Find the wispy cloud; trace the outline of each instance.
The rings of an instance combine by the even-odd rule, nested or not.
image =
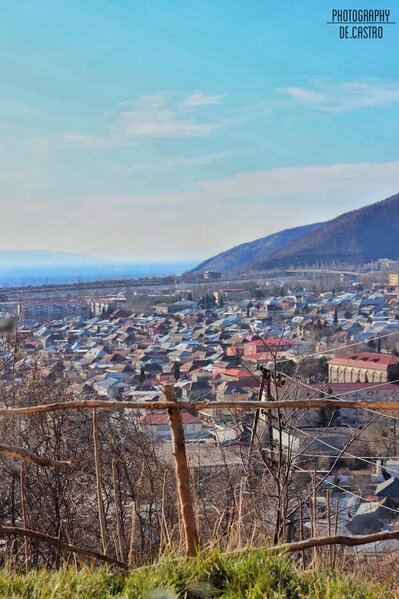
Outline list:
[[[349,192],[367,192],[377,190],[391,192],[399,192],[399,162],[376,163],[335,164],[322,166],[288,167],[252,171],[240,173],[234,176],[222,179],[202,181],[201,186],[204,192],[220,199],[260,198],[284,196],[294,196],[298,194],[307,194]]]
[[[235,155],[233,152],[219,152],[196,156],[175,156],[170,158],[166,158],[160,162],[145,162],[132,164],[128,166],[120,167],[116,170],[130,171],[143,170],[151,170],[156,171],[164,168],[175,167],[207,166]]]
[[[64,134],[63,141],[71,145],[95,149],[106,149],[130,145],[134,139],[171,139],[204,137],[227,124],[206,114],[207,107],[218,104],[223,99],[224,95],[207,95],[201,92],[197,92],[184,97],[180,95],[171,93],[162,93],[144,96],[120,103],[118,110],[113,114],[113,122],[105,135],[90,135],[79,132]]]
[[[298,87],[288,87],[278,88],[276,91],[290,98],[298,104],[321,112],[332,113],[338,113],[351,112],[360,109],[387,106],[399,103],[399,83],[383,81],[351,81],[339,84],[330,82],[325,80],[315,79],[308,86]]]
[[[203,106],[219,104],[225,96],[223,95],[207,95],[201,92],[196,92],[188,97],[183,103],[183,105],[188,106],[196,107],[197,106]]]
[[[120,122],[116,127],[127,137],[152,138],[178,138],[201,137],[222,126],[221,122],[211,122],[204,120],[201,114],[193,115],[191,110],[188,114],[187,106],[200,108],[216,102],[214,97],[195,94],[182,102],[176,101],[175,97],[170,94],[157,94],[143,97],[134,102],[131,110],[124,111],[120,116]]]
[[[110,136],[82,135],[76,134],[65,134],[62,139],[69,145],[78,147],[82,147],[90,149],[106,149],[132,145],[132,142],[122,137]]]

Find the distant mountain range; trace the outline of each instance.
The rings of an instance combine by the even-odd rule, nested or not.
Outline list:
[[[254,241],[237,246],[203,262],[190,272],[195,273],[211,270],[226,272],[241,270],[265,270],[293,266],[310,266],[321,262],[328,263],[334,262],[360,264],[383,258],[399,259],[399,193],[385,200],[350,212],[329,221],[286,230]]]

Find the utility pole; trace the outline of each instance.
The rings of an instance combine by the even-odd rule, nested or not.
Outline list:
[[[255,413],[251,433],[249,450],[248,457],[248,466],[249,468],[252,455],[253,447],[257,432],[258,425],[260,413],[260,409],[256,409]],[[261,369],[262,373],[259,391],[257,400],[261,403],[262,399],[269,372],[266,368],[262,367]],[[269,392],[270,390],[270,384],[269,386]]]

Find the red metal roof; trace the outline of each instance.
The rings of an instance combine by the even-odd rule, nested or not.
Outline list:
[[[359,352],[361,353],[354,354],[344,357],[334,358],[329,361],[329,365],[334,365],[351,366],[361,368],[368,368],[380,370],[386,370],[391,365],[399,365],[399,358],[389,354],[384,354],[364,352]]]

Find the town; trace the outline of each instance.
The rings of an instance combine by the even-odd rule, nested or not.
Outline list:
[[[16,324],[15,337],[5,332],[2,347],[2,399],[7,406],[14,405],[12,380],[21,380],[33,371],[41,373],[51,382],[61,375],[67,383],[67,397],[142,402],[149,408],[144,411],[132,411],[129,417],[136,428],[156,445],[156,458],[172,465],[171,433],[166,412],[151,409],[151,403],[162,401],[164,385],[173,384],[176,399],[193,405],[181,414],[189,459],[198,476],[225,476],[227,463],[239,487],[248,475],[244,463],[259,455],[254,470],[271,467],[274,451],[279,447],[292,474],[286,500],[288,510],[297,496],[305,496],[311,479],[317,487],[317,511],[319,531],[326,532],[326,510],[339,510],[335,528],[340,531],[361,534],[393,529],[399,512],[399,461],[396,425],[399,414],[325,408],[286,412],[282,421],[271,418],[267,410],[261,412],[256,428],[257,450],[254,441],[255,420],[253,411],[231,409],[231,403],[262,400],[331,398],[343,400],[392,401],[397,397],[399,377],[399,274],[384,271],[377,276],[321,279],[319,275],[302,287],[295,278],[244,280],[241,286],[227,286],[217,273],[205,272],[200,283],[165,283],[158,287],[147,286],[125,287],[95,295],[48,296],[9,300],[10,290],[4,290],[1,305],[3,325],[13,318]],[[303,515],[303,526],[312,528],[315,517],[308,508]],[[195,411],[196,402],[209,402],[209,410]],[[211,409],[214,401],[229,403],[226,409]],[[397,545],[397,541],[379,544],[382,552]],[[272,383],[261,390],[264,375],[268,372]]]

